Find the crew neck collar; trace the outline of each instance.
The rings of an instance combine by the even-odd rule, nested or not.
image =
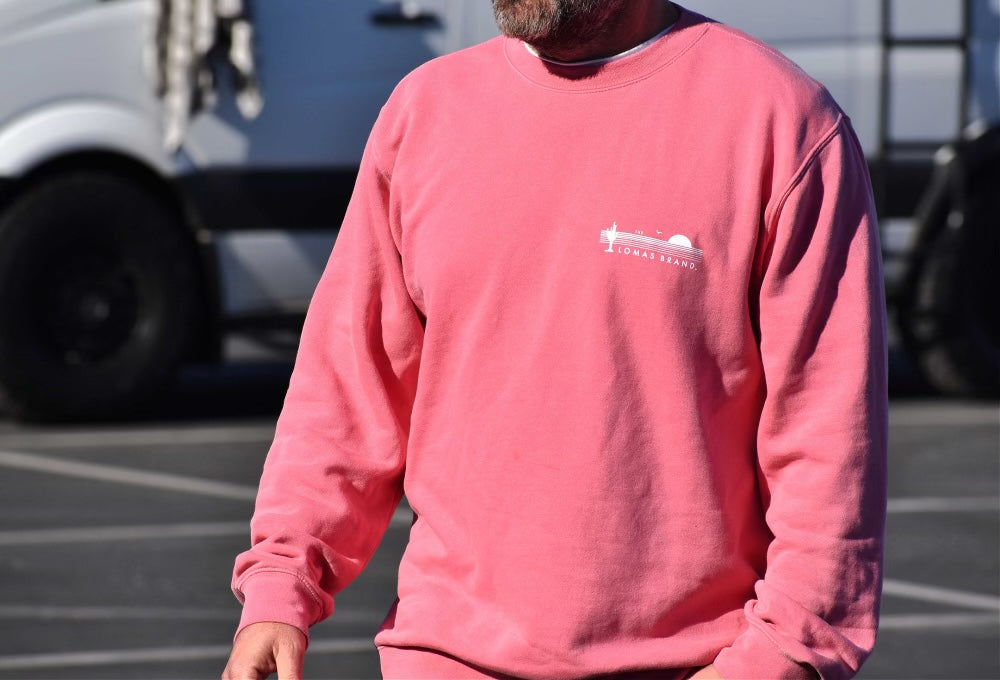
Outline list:
[[[648,47],[665,35],[676,25],[676,21],[662,31],[639,44],[629,49],[617,54],[606,57],[593,59],[570,62],[561,61],[547,57],[538,52],[533,46],[526,42],[522,43],[527,51],[537,58],[554,65],[564,67],[576,67],[599,66],[627,57],[640,51]]]
[[[666,66],[698,40],[707,28],[707,19],[674,3],[679,12],[678,18],[670,27],[637,46],[612,57],[581,62],[560,62],[542,56],[521,40],[502,36],[503,48],[508,61],[514,69],[531,82],[550,89],[577,91],[593,91],[620,87],[644,78]]]

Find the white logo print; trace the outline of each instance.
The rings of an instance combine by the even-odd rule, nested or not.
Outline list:
[[[702,265],[703,251],[693,247],[689,238],[677,233],[666,240],[659,239],[644,235],[641,229],[633,233],[619,230],[615,222],[611,228],[600,230],[600,244],[608,244],[604,252],[618,254],[667,264],[690,270],[698,270]],[[663,233],[657,230],[658,235]]]

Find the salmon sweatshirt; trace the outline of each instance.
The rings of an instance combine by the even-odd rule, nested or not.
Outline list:
[[[275,620],[306,629],[334,612],[334,596],[365,568],[404,493],[415,515],[398,575],[398,599],[374,640],[381,651],[427,650],[495,674],[550,680],[650,669],[688,669],[714,662],[726,678],[847,678],[857,671],[875,642],[882,572],[886,471],[886,371],[883,297],[875,220],[865,160],[848,120],[825,90],[777,52],[741,33],[684,9],[673,29],[644,48],[605,63],[569,66],[547,62],[507,36],[431,61],[404,78],[385,105],[367,144],[350,207],[307,316],[291,381],[260,482],[249,550],[237,558],[232,586],[244,606],[242,624]]]

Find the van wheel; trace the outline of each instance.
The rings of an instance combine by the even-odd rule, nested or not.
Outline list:
[[[1000,395],[1000,316],[997,312],[996,295],[1000,288],[1000,221],[1000,201],[994,191],[988,191],[982,186],[970,196],[959,228],[945,226],[929,245],[900,311],[901,334],[906,348],[929,383],[944,393],[969,397],[992,397]]]
[[[53,420],[103,418],[128,414],[157,394],[171,376],[189,346],[197,319],[198,275],[193,247],[170,210],[143,186],[111,174],[81,172],[51,177],[18,198],[0,218],[0,392],[7,408],[20,418]]]

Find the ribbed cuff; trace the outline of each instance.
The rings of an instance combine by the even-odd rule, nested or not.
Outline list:
[[[246,627],[254,623],[267,622],[285,623],[297,627],[309,640],[309,626],[319,619],[321,606],[309,588],[294,574],[288,572],[269,570],[261,570],[252,572],[242,579],[234,590],[236,595],[243,603],[243,609],[236,636]]]
[[[752,625],[737,638],[732,645],[721,650],[713,664],[725,680],[815,680],[818,676],[811,667],[800,664],[784,655],[766,635]]]

